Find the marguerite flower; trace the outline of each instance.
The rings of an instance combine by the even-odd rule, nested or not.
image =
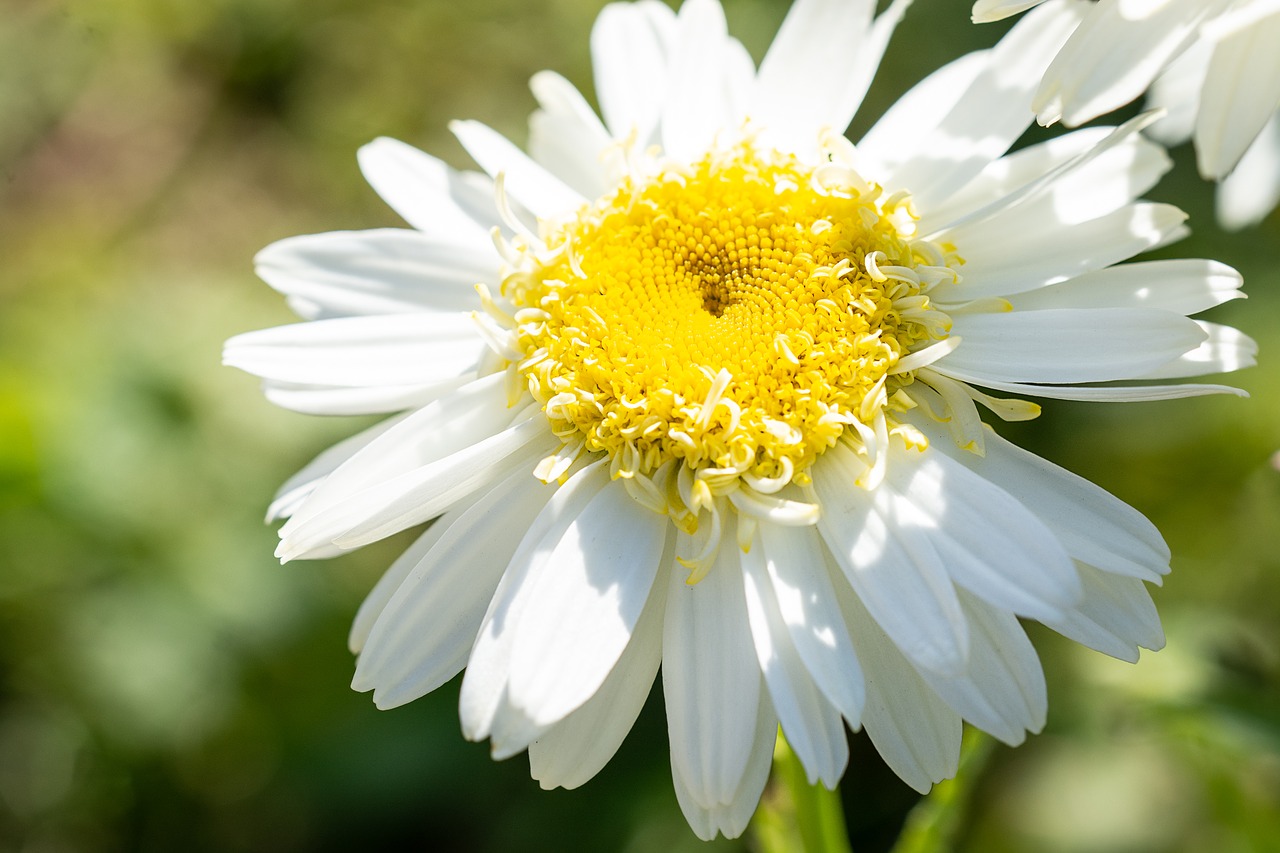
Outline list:
[[[498,759],[528,750],[533,775],[546,787],[582,785],[607,763],[629,730],[661,669],[675,793],[700,837],[741,834],[764,788],[779,724],[812,779],[834,787],[848,760],[844,726],[864,727],[890,766],[919,791],[955,772],[963,719],[1014,745],[1044,724],[1047,695],[1038,659],[1016,617],[1035,618],[1079,642],[1129,661],[1164,641],[1145,582],[1160,583],[1170,557],[1157,531],[1137,512],[1098,488],[1010,444],[982,424],[979,406],[1007,419],[1035,418],[1039,408],[1019,395],[1085,400],[1150,400],[1230,390],[1161,380],[1246,365],[1253,345],[1233,330],[1186,317],[1239,294],[1239,275],[1209,260],[1114,264],[1183,234],[1182,212],[1137,199],[1169,165],[1161,149],[1128,127],[1084,130],[1005,156],[1030,121],[1031,86],[1083,15],[1082,3],[1051,3],[1022,20],[998,46],[943,67],[910,92],[855,147],[842,137],[906,2],[873,19],[873,2],[797,0],[758,72],[712,0],[688,0],[677,15],[659,1],[606,6],[591,37],[603,124],[569,82],[547,71],[536,76],[529,154],[475,121],[452,128],[487,175],[456,171],[405,144],[380,139],[359,152],[365,177],[414,228],[332,233],[282,240],[259,255],[259,271],[308,322],[241,335],[227,343],[226,362],[262,377],[272,401],[319,414],[399,413],[324,453],[283,488],[270,516],[290,518],[281,529],[281,559],[329,557],[435,518],[374,589],[355,619],[350,646],[360,655],[353,684],[390,708],[432,691],[465,669],[460,712],[466,737],[489,740]]]
[[[1194,138],[1199,170],[1204,177],[1220,181],[1217,216],[1225,228],[1241,228],[1258,222],[1280,202],[1280,0],[1100,0],[1049,66],[1033,105],[1043,124],[1059,120],[1072,127],[1118,108],[1148,90],[1148,103],[1169,109],[1170,117],[1152,127],[1152,134],[1169,145]],[[975,22],[996,21],[1039,4],[1045,0],[977,0],[972,10]]]

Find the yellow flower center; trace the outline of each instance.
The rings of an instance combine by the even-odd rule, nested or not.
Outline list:
[[[804,483],[813,460],[843,436],[853,441],[884,426],[884,414],[913,404],[898,392],[915,379],[905,356],[946,337],[949,319],[931,306],[926,292],[938,281],[954,279],[954,256],[912,236],[914,221],[905,193],[886,198],[849,168],[832,163],[814,168],[778,152],[757,150],[750,141],[711,153],[692,165],[666,165],[646,179],[631,179],[566,223],[543,227],[546,249],[504,279],[504,294],[516,305],[515,338],[525,357],[515,365],[559,436],[574,450],[609,454],[614,476],[651,478],[669,462],[704,483],[711,494],[725,494],[744,485],[768,494],[791,482]]]

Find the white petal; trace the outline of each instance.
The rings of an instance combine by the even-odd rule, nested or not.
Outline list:
[[[222,363],[264,378],[291,383],[354,387],[443,383],[476,369],[485,348],[470,317],[464,313],[419,312],[366,317],[345,317],[280,326],[234,336],[226,342]]]
[[[1255,366],[1258,347],[1255,341],[1235,328],[1202,321],[1195,321],[1208,337],[1198,348],[1182,355],[1178,359],[1144,375],[1144,379],[1174,378],[1201,375],[1206,373],[1227,372]]]
[[[944,429],[918,418],[911,421],[930,437],[931,449],[945,453],[1015,497],[1048,526],[1074,559],[1102,567],[1113,572],[1157,581],[1168,572],[1169,551],[1157,529],[1136,510],[1090,482],[989,432],[985,438],[985,455],[981,457],[955,448]]]
[[[973,81],[929,135],[926,143],[916,155],[899,165],[888,179],[886,186],[910,188],[919,209],[926,209],[950,195],[1008,149],[1031,122],[1030,104],[1032,91],[1048,61],[1076,25],[1084,10],[1079,3],[1045,5],[1022,18],[991,52],[988,65]]]
[[[635,130],[640,147],[648,144],[658,123],[667,86],[670,45],[675,27],[675,15],[669,7],[657,0],[642,0],[636,3],[612,3],[604,7],[597,18],[591,34],[591,50],[597,96],[605,122],[614,138],[624,139]]]
[[[972,628],[972,643],[969,669],[962,676],[947,678],[926,672],[922,674],[928,684],[954,710],[968,721],[1011,746],[1020,745],[1027,731],[1038,732],[1044,725],[1047,709],[1047,694],[1043,672],[1034,649],[1016,618],[1006,611],[989,605],[968,594],[962,594],[961,600]]]
[[[1200,93],[1206,77],[1214,45],[1210,40],[1202,38],[1195,42],[1165,68],[1148,89],[1145,104],[1147,109],[1158,108],[1168,113],[1147,132],[1150,136],[1168,146],[1179,144],[1191,139],[1199,107]]]
[[[972,10],[971,16],[974,23],[986,23],[998,21],[1038,5],[1045,0],[976,0]]]
[[[1200,22],[1222,4],[1213,0],[1196,0],[1192,2],[1125,3],[1107,2],[1096,4],[1074,35],[1058,53],[1046,70],[1032,107],[1042,124],[1047,125],[1060,120],[1069,126],[1075,126],[1119,107],[1139,96],[1151,83],[1166,64],[1183,51],[1195,36]]]
[[[987,67],[990,61],[990,51],[975,51],[952,61],[928,75],[889,107],[857,144],[859,154],[870,158],[888,170],[923,152],[930,141],[930,132],[934,130],[952,107]]]
[[[805,770],[810,784],[821,782],[829,789],[834,789],[847,764],[848,752],[843,722],[839,711],[830,704],[815,685],[797,651],[774,595],[758,535],[752,548],[741,556],[748,615],[757,658],[775,710],[779,717],[782,730]]]
[[[865,694],[863,674],[835,597],[820,536],[813,529],[764,524],[760,526],[761,546],[773,593],[792,642],[818,688],[854,727],[859,725]]]
[[[546,540],[532,555],[530,573],[518,593],[524,599],[514,631],[508,701],[537,724],[553,724],[584,703],[598,689],[628,643],[654,581],[667,535],[672,526],[666,517],[640,506],[618,482],[599,491],[564,531],[559,541]]]
[[[519,609],[527,599],[520,594],[521,587],[527,583],[536,553],[549,541],[559,541],[565,529],[578,517],[589,502],[607,483],[607,473],[602,461],[598,460],[574,474],[556,491],[527,528],[519,528],[520,541],[493,596],[476,637],[461,688],[460,713],[464,734],[469,740],[481,740],[491,735],[499,712],[505,710],[514,628],[520,617]],[[529,741],[537,737],[540,732],[532,732]]]
[[[611,183],[610,175],[622,165],[615,162],[612,170],[606,168],[606,157],[612,141],[599,119],[576,88],[561,76],[548,70],[533,75],[531,87],[541,106],[530,118],[529,154],[540,164],[574,190],[589,199],[603,196]],[[620,161],[620,156],[614,152],[613,160]]]
[[[653,685],[661,660],[662,627],[666,595],[665,582],[655,584],[629,642],[615,666],[595,694],[582,705],[531,743],[528,748],[531,773],[543,789],[576,788],[595,776],[614,755],[639,715]]]
[[[1085,597],[1080,606],[1063,619],[1045,622],[1050,628],[1077,642],[1114,657],[1131,662],[1139,660],[1138,646],[1156,651],[1164,646],[1165,640],[1156,609],[1142,580],[1109,573],[1080,563],[1078,567],[1085,589]]]
[[[399,706],[433,691],[461,671],[493,593],[524,531],[552,495],[552,490],[526,471],[514,473],[463,510],[446,513],[400,561],[410,566],[407,574],[377,618],[359,659],[354,684],[359,689],[375,689],[374,700],[379,709]]]
[[[1221,38],[1215,47],[1202,90],[1194,135],[1199,170],[1204,177],[1220,179],[1231,171],[1280,107],[1280,14],[1272,14]]]
[[[711,841],[718,832],[731,839],[740,836],[745,830],[757,806],[767,781],[775,747],[778,724],[762,685],[755,731],[749,748],[750,756],[741,781],[729,803],[704,805],[696,801],[690,788],[682,778],[677,764],[672,761],[673,781],[678,802],[692,829],[702,840]]]
[[[1207,335],[1194,321],[1172,312],[1142,309],[1104,308],[1096,309],[1051,309],[1036,311],[965,315],[954,317],[953,333],[963,339],[960,347],[932,367],[940,373],[984,385],[987,378],[1016,382],[1061,383],[1089,382],[1139,378],[1200,345]]]
[[[499,133],[478,121],[451,121],[450,128],[463,146],[476,162],[494,179],[503,174],[505,192],[539,218],[553,218],[574,212],[586,201],[582,196],[544,168]]]
[[[262,391],[267,400],[280,407],[307,414],[328,415],[359,415],[391,413],[420,408],[476,379],[476,371],[467,371],[449,380],[424,384],[354,387],[285,382],[269,379],[262,381]]]
[[[967,656],[967,628],[951,581],[940,555],[934,549],[929,530],[937,523],[889,489],[878,488],[869,493],[854,483],[864,466],[844,445],[838,444],[827,451],[812,468],[813,485],[822,507],[819,531],[861,601],[883,629],[911,660],[932,671],[961,672]]]
[[[479,245],[434,237],[406,229],[378,229],[366,231],[334,232],[288,238],[267,246],[255,258],[256,273],[270,285],[287,296],[295,312],[307,320],[338,316],[387,314],[425,310],[464,312],[479,307],[474,284],[499,281],[500,260],[491,243]]]
[[[1138,202],[1084,223],[1069,225],[1053,216],[1041,216],[1021,224],[1015,236],[1008,233],[998,234],[978,223],[957,228],[946,235],[960,248],[966,262],[961,271],[962,283],[938,288],[937,299],[961,301],[1020,293],[1103,268],[1165,243],[1182,232],[1186,214],[1171,205]]]
[[[742,571],[730,513],[715,564],[701,581],[690,587],[678,565],[670,568],[664,629],[662,672],[673,768],[688,787],[694,801],[706,808],[732,803],[748,767],[759,718],[761,674],[754,652],[743,590]],[[690,539],[681,533],[676,554],[697,553]]]
[[[1196,259],[1173,259],[1117,265],[1073,278],[1061,283],[1014,295],[1009,300],[1017,311],[1057,308],[1152,308],[1187,315],[1197,313],[1243,295],[1240,289],[1243,277],[1235,270],[1217,261]]]
[[[1222,181],[1217,192],[1217,217],[1220,225],[1226,230],[1237,230],[1257,224],[1280,203],[1280,112],[1276,113],[1243,156],[1233,172]]]
[[[367,144],[358,151],[359,165],[366,179],[388,205],[415,228],[431,235],[458,240],[481,249],[492,246],[489,234],[490,228],[499,224],[492,185],[488,179],[475,173],[454,170],[442,161],[400,141],[383,137]]]
[[[724,12],[718,0],[686,0],[679,10],[673,40],[667,89],[661,121],[662,144],[666,154],[680,160],[693,160],[711,145],[717,132],[733,123],[724,100],[724,79],[722,75],[728,38]]]
[[[926,684],[917,671],[882,630],[848,587],[837,585],[837,596],[851,630],[857,652],[866,672],[868,691],[863,720],[866,731],[887,765],[912,788],[926,794],[932,784],[954,775],[958,765],[962,727],[961,718]]]
[[[267,513],[267,522],[290,517],[307,497],[311,494],[326,477],[355,454],[401,421],[403,417],[387,419],[328,448],[289,479],[279,488]]]
[[[1078,601],[1082,591],[1072,562],[1050,529],[1012,495],[933,448],[922,453],[895,447],[891,452],[884,488],[891,488],[935,525],[928,533],[954,582],[993,605],[1030,618],[1059,615]]]

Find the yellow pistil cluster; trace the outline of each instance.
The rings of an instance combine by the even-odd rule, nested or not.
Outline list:
[[[614,476],[650,478],[670,461],[720,495],[744,485],[768,494],[791,482],[806,483],[809,465],[846,433],[868,434],[887,411],[912,405],[899,391],[914,381],[912,372],[897,370],[903,357],[946,336],[950,320],[932,307],[926,292],[939,281],[955,279],[942,249],[911,237],[914,220],[905,195],[883,198],[880,190],[834,162],[814,169],[778,152],[758,150],[750,141],[711,153],[692,165],[668,166],[646,179],[632,179],[570,221],[543,230],[547,250],[505,278],[504,295],[517,307],[515,337],[524,357],[515,365],[558,434],[571,448],[610,455]]]

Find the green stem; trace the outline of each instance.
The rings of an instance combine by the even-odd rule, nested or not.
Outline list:
[[[805,771],[780,730],[775,746],[773,767],[770,782],[750,826],[758,853],[851,853],[839,793],[808,782]]]
[[[976,729],[966,727],[962,745],[958,771],[955,777],[937,784],[912,810],[891,853],[942,853],[953,849],[957,833],[961,827],[976,785],[993,750],[993,740]]]

